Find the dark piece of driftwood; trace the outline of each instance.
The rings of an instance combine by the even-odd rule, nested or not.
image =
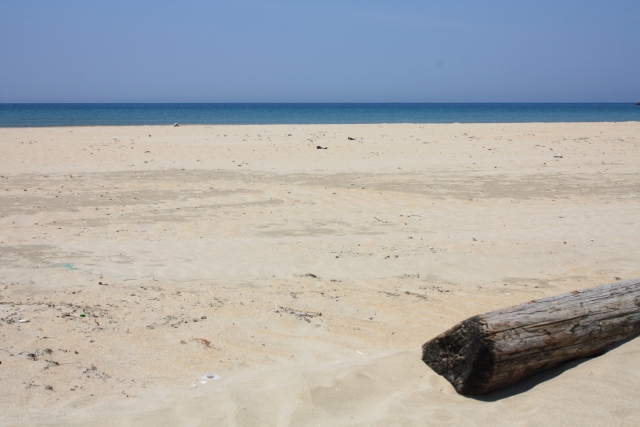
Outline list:
[[[525,378],[574,359],[598,355],[614,344],[640,334],[640,278],[596,287],[538,300],[472,317],[462,322],[423,345],[422,360],[436,372],[446,378],[460,395],[480,395],[514,384]]]

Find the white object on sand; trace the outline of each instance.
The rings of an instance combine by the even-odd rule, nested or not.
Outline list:
[[[202,378],[202,380],[219,380],[220,378],[220,376],[214,373],[206,373]]]

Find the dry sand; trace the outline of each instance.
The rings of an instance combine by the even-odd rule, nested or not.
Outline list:
[[[421,344],[470,315],[568,291],[640,276],[640,122],[625,123],[513,124],[116,127],[0,129],[0,424],[7,426],[42,425],[155,426],[636,426],[640,412],[640,340],[632,340],[602,356],[566,366],[479,400],[463,397],[419,360]],[[206,372],[217,373],[222,379],[199,383]]]

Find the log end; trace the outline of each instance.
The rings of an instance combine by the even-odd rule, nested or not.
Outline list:
[[[424,344],[422,348],[422,359],[429,367],[449,381],[458,393],[462,395],[475,395],[484,394],[490,391],[486,386],[493,375],[494,365],[494,358],[490,347],[490,343],[485,340],[484,325],[481,321],[479,316],[474,316],[458,324],[449,330]]]

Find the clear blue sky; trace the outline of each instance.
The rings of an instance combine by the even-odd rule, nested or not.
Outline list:
[[[634,102],[640,100],[640,1],[536,0],[477,1],[278,0],[250,1],[180,0],[2,0],[0,7],[0,102]]]

